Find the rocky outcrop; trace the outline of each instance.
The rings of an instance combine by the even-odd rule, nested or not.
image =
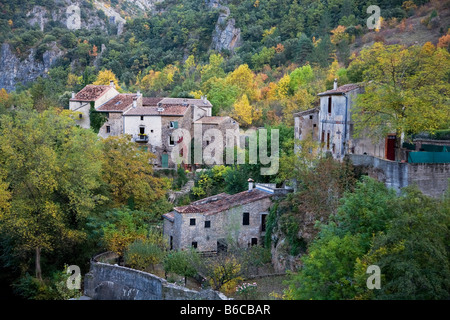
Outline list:
[[[240,29],[235,27],[235,19],[230,18],[230,10],[228,7],[221,5],[219,0],[206,0],[206,4],[211,8],[215,8],[219,9],[219,17],[217,22],[213,33],[212,38],[211,48],[219,52],[226,50],[233,52],[240,44]]]
[[[58,58],[62,56],[64,52],[58,48],[55,42],[49,43],[49,50],[44,52],[42,60],[36,60],[36,49],[34,48],[30,49],[27,56],[22,60],[13,53],[11,46],[7,43],[1,44],[0,55],[0,88],[4,88],[8,91],[14,91],[18,83],[26,84],[33,81],[40,76],[45,76],[48,71]]]

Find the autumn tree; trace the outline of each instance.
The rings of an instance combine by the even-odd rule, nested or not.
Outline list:
[[[234,113],[238,121],[244,126],[250,126],[254,121],[258,120],[261,116],[261,112],[258,110],[253,108],[250,104],[246,94],[244,94],[241,99],[238,100],[234,105]]]
[[[424,45],[407,48],[397,45],[386,46],[381,43],[375,43],[371,48],[363,50],[360,56],[350,65],[349,72],[354,76],[358,73],[361,80],[365,81],[365,93],[358,96],[353,118],[355,122],[355,134],[361,134],[364,130],[370,135],[376,137],[384,137],[387,133],[395,132],[399,138],[402,133],[411,134],[427,131],[432,132],[441,128],[447,128],[450,123],[450,108],[449,103],[450,85],[448,81],[448,70],[442,67],[450,63],[450,55],[445,49],[437,48],[429,42]]]
[[[142,150],[126,136],[111,136],[103,141],[103,163],[102,178],[108,187],[113,205],[117,207],[131,203],[138,209],[149,210],[153,205],[159,201],[163,201],[166,191],[168,185],[165,179],[154,177],[152,161],[154,155],[148,152]]]
[[[101,161],[101,150],[96,136],[93,132],[77,127],[70,112],[49,110],[39,114],[35,111],[18,111],[14,116],[4,115],[0,118],[0,172],[4,176],[0,180],[0,201],[10,200],[6,207],[2,204],[0,227],[3,233],[13,240],[14,246],[13,250],[15,255],[23,259],[31,254],[35,255],[35,274],[38,279],[42,279],[41,255],[59,248],[69,248],[81,242],[86,236],[83,226],[84,221],[97,204],[105,199],[95,191],[101,186]],[[8,193],[4,194],[6,185]]]
[[[119,82],[115,74],[110,70],[106,69],[105,70],[101,70],[98,74],[95,82],[92,83],[95,85],[109,85],[111,80],[112,81],[113,81],[115,86],[117,90],[120,90]]]
[[[229,74],[226,78],[227,83],[236,87],[238,91],[238,96],[241,97],[246,94],[248,99],[252,100],[256,99],[258,95],[256,86],[254,80],[255,76],[251,69],[245,64],[241,65]]]

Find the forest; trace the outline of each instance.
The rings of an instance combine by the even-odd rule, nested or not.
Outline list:
[[[78,128],[67,104],[72,94],[89,84],[108,84],[112,79],[121,92],[142,92],[145,96],[207,98],[213,105],[213,115],[228,115],[237,120],[243,129],[261,127],[280,131],[280,171],[274,176],[260,176],[260,164],[214,166],[195,176],[195,185],[190,194],[179,201],[178,205],[222,192],[236,193],[246,189],[248,176],[259,182],[283,183],[294,179],[300,184],[297,191],[275,205],[269,216],[264,253],[255,253],[264,258],[273,244],[272,234],[279,233],[286,235],[285,252],[299,260],[302,267],[291,274],[282,299],[448,299],[450,290],[450,192],[438,199],[427,197],[411,186],[398,195],[382,184],[357,172],[350,164],[336,162],[326,157],[316,157],[314,152],[294,153],[293,113],[310,109],[318,105],[317,94],[331,88],[335,78],[339,84],[366,83],[366,92],[358,99],[355,132],[369,128],[375,137],[390,132],[404,133],[406,140],[419,133],[448,136],[450,125],[450,70],[450,34],[448,22],[448,1],[284,0],[265,0],[223,1],[240,30],[241,43],[236,49],[218,52],[211,49],[212,34],[221,9],[206,8],[202,0],[166,0],[155,4],[154,12],[140,12],[129,15],[123,33],[117,35],[117,27],[90,1],[81,1],[82,20],[84,9],[93,11],[106,26],[69,30],[58,21],[49,21],[43,30],[29,24],[26,15],[33,6],[53,7],[55,0],[8,0],[0,3],[0,42],[9,44],[22,59],[32,47],[38,60],[52,43],[65,53],[45,75],[28,84],[19,84],[14,92],[0,88],[0,283],[7,293],[24,299],[66,299],[77,295],[62,284],[67,278],[65,268],[68,263],[79,265],[83,274],[89,270],[89,259],[97,253],[110,250],[138,269],[158,263],[184,276],[191,276],[196,268],[206,269],[193,254],[190,260],[181,254],[169,253],[160,235],[161,215],[171,210],[174,205],[167,200],[167,191],[179,189],[187,180],[187,174],[181,167],[175,172],[155,172],[149,162],[153,155],[143,151],[124,137],[97,138],[95,131]],[[374,263],[383,268],[382,291],[368,291],[365,285],[365,269]],[[383,10],[380,30],[368,30],[366,26],[368,4],[378,4]],[[414,28],[436,32],[437,36],[411,45],[392,39],[406,37]],[[243,259],[238,269],[227,282],[236,284],[250,259]],[[112,6],[127,12],[128,1],[107,1]],[[218,281],[214,270],[209,270],[214,289],[219,289],[226,284]],[[318,149],[318,144],[305,140],[302,150]]]

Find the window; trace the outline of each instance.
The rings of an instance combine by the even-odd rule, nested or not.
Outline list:
[[[191,218],[190,221],[190,226],[195,226],[196,224],[196,219],[195,218]]]
[[[325,132],[323,129],[321,137],[321,143],[324,143],[325,136]]]
[[[313,115],[310,115],[309,118],[311,121],[313,119]]]
[[[110,128],[111,130],[110,126],[106,126],[106,133],[110,133],[111,132]]]
[[[192,246],[195,250],[197,247],[197,242],[192,242]]]
[[[140,133],[141,134],[145,134],[145,127],[139,127]]]
[[[328,99],[328,113],[331,114],[332,110],[332,99],[331,95]]]
[[[261,216],[261,230],[262,232],[266,231],[266,216],[268,215],[264,214],[262,215]]]
[[[152,133],[155,131],[153,129],[149,131]]]
[[[144,120],[144,116],[140,116],[140,120],[143,121]]]
[[[327,145],[326,146],[328,151],[330,148],[330,132],[327,132]]]
[[[256,238],[251,238],[251,246],[254,246],[258,244],[258,239]]]
[[[171,121],[170,124],[170,128],[174,128],[177,129],[178,127],[178,121]]]
[[[81,114],[79,114],[79,119],[82,119],[83,115]]]
[[[205,228],[210,228],[211,224],[211,221],[205,221]]]
[[[174,146],[175,144],[175,142],[171,135],[169,137],[169,146]]]
[[[249,225],[249,212],[244,212],[243,215],[243,225]]]

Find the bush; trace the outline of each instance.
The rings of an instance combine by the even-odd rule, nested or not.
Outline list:
[[[124,255],[125,263],[132,268],[144,271],[150,267],[154,270],[154,265],[159,263],[164,259],[165,253],[159,246],[153,243],[148,243],[147,241],[139,239],[134,242],[128,246],[127,250]]]

